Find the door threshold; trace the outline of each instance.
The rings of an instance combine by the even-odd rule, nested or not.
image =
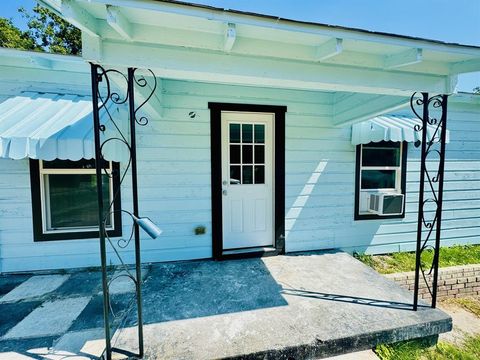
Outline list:
[[[272,246],[266,246],[262,247],[256,247],[246,248],[227,250],[222,251],[221,259],[230,259],[245,258],[256,257],[271,256],[275,256],[280,253],[278,249]]]

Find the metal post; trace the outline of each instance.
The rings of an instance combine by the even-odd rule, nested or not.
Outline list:
[[[418,307],[419,275],[420,270],[421,254],[422,232],[423,213],[424,191],[425,170],[427,130],[428,123],[427,120],[429,115],[428,112],[428,93],[422,93],[423,101],[422,135],[421,152],[420,184],[419,189],[419,199],[417,231],[416,259],[415,272],[414,295],[414,302],[413,309],[416,311]]]
[[[106,354],[107,360],[111,360],[112,356],[111,340],[110,335],[109,306],[109,293],[107,275],[106,244],[105,243],[104,210],[103,197],[102,174],[102,159],[101,150],[100,129],[100,125],[98,87],[99,76],[97,71],[98,66],[94,64],[91,64],[92,103],[93,107],[94,134],[95,152],[96,179],[97,185],[98,212],[100,249],[102,274],[103,304],[104,326],[106,346]]]
[[[441,125],[441,144],[439,166],[437,175],[438,177],[438,188],[436,222],[436,234],[434,254],[433,265],[434,271],[432,299],[432,308],[436,307],[437,294],[438,272],[439,257],[441,234],[442,207],[443,203],[443,192],[444,174],[445,152],[446,141],[447,123],[447,109],[448,95],[442,95],[442,116],[440,121]]]
[[[435,309],[437,297],[439,256],[441,237],[441,227],[443,200],[443,189],[447,123],[447,107],[448,95],[437,95],[429,98],[428,93],[422,93],[422,98],[414,100],[416,94],[413,94],[410,102],[412,110],[422,123],[421,127],[416,124],[415,131],[422,131],[420,182],[419,193],[419,202],[417,232],[416,260],[413,309],[418,310],[418,303],[420,272],[431,297],[431,307]],[[427,249],[432,249],[434,254],[427,274],[421,262],[421,254]],[[438,155],[438,166],[435,172],[425,166],[430,154],[434,154],[432,160],[436,161]],[[436,207],[433,219],[425,218],[425,208],[428,203]],[[435,117],[430,118],[429,107],[441,108],[441,118]],[[417,113],[413,105],[423,105],[422,117]],[[425,184],[428,180],[427,193],[425,191]],[[434,239],[434,245],[430,244]]]
[[[107,360],[111,360],[113,351],[140,358],[144,356],[143,322],[142,307],[142,276],[140,244],[140,229],[137,222],[139,217],[137,171],[136,136],[136,125],[144,126],[148,124],[148,118],[144,116],[137,118],[136,112],[153,96],[156,89],[157,81],[153,72],[148,70],[153,78],[153,87],[149,95],[139,106],[135,107],[135,86],[146,88],[149,84],[145,77],[135,78],[135,68],[128,68],[127,76],[116,69],[105,69],[97,64],[91,64],[92,101],[93,105],[96,168],[98,203],[100,250],[102,270],[102,281],[104,301],[103,308],[104,316],[106,347],[104,355]],[[121,276],[126,276],[132,280],[136,287],[135,296],[137,307],[139,354],[134,354],[125,350],[112,348],[111,339],[111,325],[121,318],[112,312],[111,315],[109,285]],[[102,167],[103,158],[102,147],[109,142],[116,142],[128,147],[130,158],[120,176],[120,187],[127,173],[131,170],[132,186],[133,213],[124,209],[115,207],[118,191],[114,191],[114,198],[109,204],[108,208],[103,204]],[[106,230],[106,218],[115,213],[129,214],[132,221],[133,231],[128,239],[112,240]],[[129,108],[129,124],[130,136],[124,134],[109,110],[109,105],[114,104],[118,106],[128,104]],[[119,262],[118,266],[124,273],[108,278],[107,267],[106,247],[107,243],[111,246],[113,256]],[[121,255],[121,249],[125,249],[129,245],[131,240],[134,240],[135,248],[135,276],[131,271]],[[103,115],[107,117],[109,125],[116,134],[105,139],[100,138],[101,132],[105,131],[105,125],[100,123],[99,110],[103,110]],[[125,96],[122,90],[112,89],[109,76],[117,76],[126,87]],[[99,91],[99,84],[103,80],[105,93]],[[127,311],[120,317],[125,318]]]
[[[132,183],[133,215],[139,217],[138,202],[137,172],[136,149],[136,137],[135,126],[136,122],[135,115],[134,84],[134,68],[128,68],[128,88],[129,110],[130,132],[131,169]],[[137,313],[138,323],[139,356],[143,357],[144,353],[143,334],[142,298],[141,285],[142,281],[141,266],[140,239],[139,227],[137,223],[134,223],[135,251],[136,279]]]

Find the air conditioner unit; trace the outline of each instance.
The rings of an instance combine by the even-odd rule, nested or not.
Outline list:
[[[396,215],[400,215],[403,213],[404,199],[404,194],[381,192],[370,194],[369,211],[373,213],[381,216]]]

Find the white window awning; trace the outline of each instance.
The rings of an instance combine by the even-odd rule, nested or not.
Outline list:
[[[422,131],[415,131],[414,126],[417,125],[421,126],[422,122],[418,119],[404,116],[399,116],[387,115],[385,116],[378,116],[369,120],[352,125],[352,136],[351,141],[353,145],[366,144],[373,142],[387,141],[398,142],[414,142],[421,141],[422,137]],[[430,139],[435,133],[436,127],[429,125],[427,129],[427,135]],[[447,129],[446,138],[446,142],[449,143],[449,132]],[[436,134],[437,138],[440,134]]]
[[[34,92],[25,92],[20,95],[9,99],[0,104],[0,157],[15,159],[28,158],[46,160],[52,160],[56,159],[69,160],[91,159],[95,157],[93,126],[92,103],[91,97],[71,94],[58,94]],[[104,155],[107,160],[120,161],[125,152],[118,148],[120,144],[108,144],[109,148],[104,150]],[[100,121],[106,125],[107,130],[102,137],[107,136],[110,128],[105,116]],[[110,106],[109,112],[120,111]]]

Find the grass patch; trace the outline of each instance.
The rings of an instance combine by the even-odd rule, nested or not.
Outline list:
[[[421,340],[414,340],[388,345],[380,345],[374,350],[378,357],[383,360],[463,360],[475,360],[480,359],[480,335],[465,338],[463,345],[459,346],[444,342],[439,342],[435,347],[428,347],[428,342]]]
[[[399,252],[386,255],[376,255],[354,254],[355,257],[367,265],[373,268],[380,273],[385,274],[400,272],[415,271],[415,252]],[[480,264],[480,245],[458,245],[456,246],[440,248],[439,267],[445,267],[461,265],[476,264]],[[427,268],[433,259],[433,250],[427,250],[422,253],[422,262]]]
[[[480,298],[476,297],[464,297],[466,298],[462,298],[446,299],[441,301],[443,302],[452,304],[456,304],[462,307],[466,310],[472,313],[478,317],[480,318]]]
[[[380,345],[375,348],[374,351],[378,357],[382,360],[408,360],[421,359],[426,353],[430,351],[428,347],[431,344],[427,341],[423,340],[414,340],[385,345]]]

